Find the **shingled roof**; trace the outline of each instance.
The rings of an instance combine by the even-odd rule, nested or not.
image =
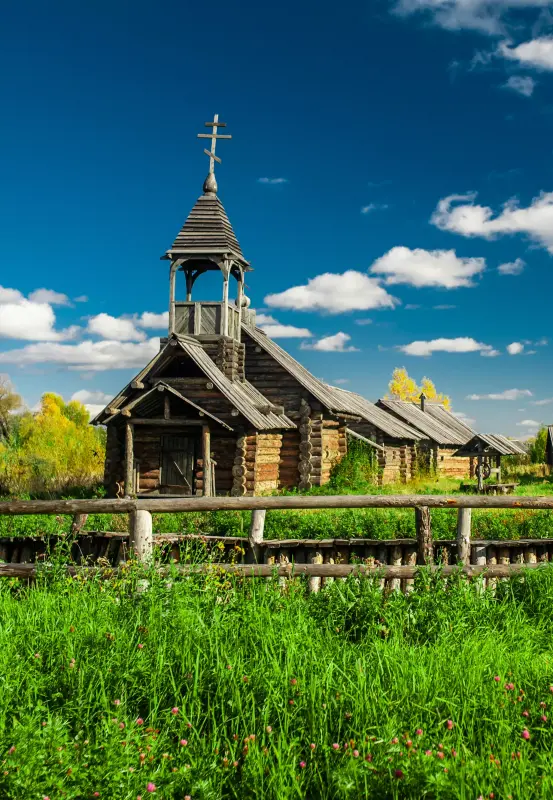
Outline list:
[[[426,402],[424,412],[417,403],[406,401],[385,398],[378,401],[378,406],[388,412],[397,416],[435,442],[441,445],[462,445],[469,441],[477,432],[464,423],[442,405],[438,403]]]
[[[186,255],[206,256],[210,254],[228,254],[240,262],[243,268],[252,269],[244,258],[241,248],[222,203],[216,194],[209,192],[199,197],[170,249],[164,257],[173,259]]]
[[[328,385],[314,376],[302,365],[272,340],[259,328],[254,329],[243,323],[242,328],[243,333],[249,336],[285,369],[306,389],[329,410],[336,413],[344,413],[362,418],[392,438],[405,439],[417,441],[425,437],[418,431],[377,407],[367,399],[356,393]]]
[[[458,456],[475,456],[481,453],[484,455],[526,455],[526,451],[520,443],[498,434],[477,434],[453,455]]]

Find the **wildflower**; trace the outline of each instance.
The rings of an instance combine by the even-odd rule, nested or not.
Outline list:
[[[74,658],[73,657],[70,661],[69,666],[70,669],[73,669],[75,667],[75,663],[76,663]]]
[[[146,787],[146,789],[149,793],[153,793],[156,791],[156,787],[154,783],[153,782],[149,782]]]
[[[432,754],[432,750],[426,750],[425,753],[426,756],[431,756]]]
[[[547,720],[547,716],[544,714],[542,714],[541,717],[540,717],[543,722],[546,722]]]
[[[402,770],[400,769],[396,769],[394,773],[395,778],[398,779],[398,780],[403,778],[404,776],[404,774]]]
[[[458,754],[456,750],[454,749],[452,749],[451,754],[453,758],[456,758]]]
[[[125,727],[125,723],[121,722],[120,724],[119,722],[119,729],[123,730]]]
[[[298,682],[296,678],[292,678],[290,681],[290,684],[293,686],[297,685],[297,681]]]
[[[337,743],[333,743],[332,746],[333,750],[338,751],[340,749],[340,745]]]
[[[35,659],[37,659],[41,657],[41,654],[39,653],[35,653],[34,656]]]
[[[8,751],[8,752],[10,755],[14,753],[16,751],[16,747],[15,746],[11,746]]]
[[[270,725],[266,727],[266,732],[270,734],[272,732],[272,728]]]
[[[496,675],[495,677],[494,675],[494,681],[496,682],[500,682],[500,676]]]
[[[144,648],[144,644],[140,643],[137,645],[137,649],[140,650],[142,650]]]
[[[355,749],[354,751],[353,749],[353,757],[355,758],[359,757],[359,751]]]
[[[448,730],[452,730],[454,726],[454,725],[453,721],[449,719],[446,723],[446,726]]]
[[[370,763],[371,761],[372,763],[373,758],[372,754],[368,753],[365,757],[365,760]]]
[[[526,718],[529,717],[529,712],[528,710],[524,710],[521,715]]]
[[[506,683],[504,687],[506,691],[511,691],[515,688],[513,683]]]
[[[292,699],[289,700],[289,705],[293,706],[295,703],[296,702]]]
[[[184,798],[184,800],[191,800],[191,796],[190,795],[186,795]]]
[[[249,680],[248,676],[244,675],[242,679],[244,683],[248,683],[249,681]]]
[[[181,746],[186,747],[188,745],[188,741],[185,739],[181,739],[179,743]]]
[[[436,754],[437,758],[441,759],[442,760],[444,759],[445,755],[443,752],[444,751],[438,751]]]
[[[405,743],[405,744],[407,748],[411,748],[412,746],[412,740],[408,739],[407,739]]]
[[[306,766],[306,762],[304,761],[300,761],[299,765],[301,769],[304,769]]]
[[[119,706],[121,704],[121,700],[119,699],[115,699],[113,702],[113,703],[115,706]]]
[[[174,707],[171,709],[171,713],[174,715],[178,715],[179,711],[179,709],[178,707]]]
[[[544,709],[545,709],[547,704],[543,701],[540,702],[540,707]]]
[[[423,730],[419,728],[417,730],[416,728],[415,734],[418,736],[422,736],[423,734]]]
[[[391,741],[392,744],[398,744],[399,740],[398,737],[394,737]]]
[[[233,667],[229,664],[227,664],[226,667],[227,670],[231,670],[232,668]]]
[[[528,740],[531,738],[530,732],[526,729],[523,729],[521,735],[523,739]]]
[[[135,722],[137,726],[141,726],[144,724],[144,720],[140,717],[138,717]]]
[[[438,746],[439,751],[440,750],[443,750],[444,748],[443,742],[442,744],[441,742]]]
[[[234,767],[237,768],[239,764],[239,762],[238,761],[234,761],[233,764]]]
[[[316,748],[316,745],[313,743],[310,744],[310,748],[313,752]]]

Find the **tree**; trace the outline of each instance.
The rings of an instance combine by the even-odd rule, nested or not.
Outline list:
[[[77,487],[91,486],[102,478],[105,447],[105,431],[89,426],[89,416],[85,407],[76,401],[65,403],[60,396],[47,392],[42,398],[40,409],[36,414],[27,413],[20,416],[13,435],[5,445],[0,445],[0,484],[3,490],[12,493],[28,492],[33,493],[58,492]]]
[[[389,387],[390,394],[392,398],[406,401],[417,402],[418,404],[421,393],[425,394],[426,398],[430,401],[442,403],[445,407],[449,409],[451,405],[450,398],[446,395],[437,392],[435,385],[429,378],[423,377],[420,387],[417,385],[416,381],[409,376],[406,368],[396,368],[393,372]]]
[[[531,463],[542,464],[546,463],[546,452],[547,428],[543,427],[539,431],[535,437],[530,440],[530,445],[528,451]]]
[[[10,415],[22,406],[22,401],[20,396],[16,394],[8,377],[4,375],[0,375],[0,438],[8,439],[10,424]]]

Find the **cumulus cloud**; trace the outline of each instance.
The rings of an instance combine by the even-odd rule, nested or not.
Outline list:
[[[288,179],[281,177],[272,178],[266,177],[262,177],[258,179],[258,183],[270,185],[277,185],[287,183]]]
[[[76,392],[72,395],[70,399],[80,402],[85,406],[91,417],[94,417],[104,409],[108,402],[112,399],[112,395],[98,391],[91,391],[84,389]]]
[[[401,246],[396,246],[374,262],[370,269],[371,273],[383,275],[387,285],[400,284],[406,284],[418,287],[441,287],[448,288],[471,287],[475,285],[473,278],[484,271],[486,263],[484,258],[462,258],[457,256],[454,250],[438,250],[430,251],[422,249],[412,249]]]
[[[467,237],[479,237],[490,239],[507,234],[524,234],[547,249],[553,255],[553,192],[542,192],[538,197],[534,198],[528,208],[520,207],[516,198],[512,199],[505,203],[502,212],[495,216],[493,210],[489,207],[473,204],[477,194],[454,194],[440,200],[431,218],[431,223],[442,230],[457,233]]]
[[[115,341],[85,341],[78,344],[64,344],[52,342],[43,342],[31,344],[21,348],[0,353],[0,363],[19,365],[23,366],[40,363],[51,363],[65,365],[72,370],[82,370],[101,371],[115,369],[142,368],[159,352],[159,338],[155,337],[139,343]]]
[[[308,350],[313,350],[329,352],[353,352],[358,350],[358,348],[346,344],[351,340],[351,336],[343,332],[339,332],[333,335],[321,338],[321,339],[311,344],[302,342],[301,349]]]
[[[308,284],[292,287],[282,292],[268,295],[264,302],[271,307],[309,311],[324,311],[334,314],[350,311],[361,311],[379,308],[393,308],[400,302],[388,293],[379,280],[353,270],[349,270],[341,274],[325,273],[308,280]]]
[[[521,43],[514,47],[505,42],[500,44],[497,51],[499,55],[506,59],[517,61],[521,65],[549,71],[553,69],[553,37],[542,37]],[[532,81],[532,78],[527,79]]]
[[[503,86],[503,88],[511,90],[525,97],[530,97],[533,93],[537,82],[531,76],[510,76]]]
[[[15,289],[0,287],[0,338],[7,338],[31,341],[59,341],[74,338],[79,330],[78,326],[73,326],[59,331],[55,329],[56,316],[50,303],[26,298],[22,293]],[[37,290],[38,295],[50,290]]]
[[[527,263],[521,258],[517,258],[512,262],[507,262],[502,264],[498,266],[498,273],[505,275],[518,275],[522,273]]]
[[[470,30],[491,36],[504,35],[512,13],[526,8],[535,9],[551,7],[551,0],[396,0],[393,9],[397,13],[405,16],[419,12],[429,16],[436,25],[449,30]]]
[[[476,420],[475,419],[470,417],[463,412],[457,411],[452,411],[453,415],[459,419],[459,420],[465,424],[470,426],[472,424],[476,422]]]
[[[114,317],[105,313],[101,313],[90,318],[88,322],[87,331],[92,334],[102,337],[103,339],[121,341],[143,341],[147,338],[144,332],[137,329],[133,320],[121,317]]]
[[[507,352],[511,355],[517,355],[523,353],[524,349],[524,344],[517,342],[513,342],[507,346]]]
[[[406,354],[414,356],[429,356],[436,352],[459,353],[479,352],[482,355],[499,354],[489,345],[481,343],[470,337],[458,337],[456,338],[440,338],[428,341],[421,340],[412,342],[409,344],[401,346],[398,349]]]
[[[169,321],[169,315],[168,311],[160,313],[148,312],[143,312],[141,315],[134,318],[137,325],[143,328],[150,329],[163,329],[168,327]]]
[[[334,384],[338,386],[343,385],[344,385],[350,382],[349,379],[345,378],[340,378],[335,380],[334,379]]]
[[[369,318],[363,318],[355,320],[355,324],[359,325],[360,326],[367,326],[372,324],[373,320]]]
[[[45,303],[51,305],[66,306],[70,306],[71,303],[67,295],[56,291],[44,288],[43,288],[32,291],[27,298],[32,302],[41,303]]]
[[[308,338],[314,336],[308,329],[279,323],[273,316],[262,313],[256,314],[256,325],[260,328],[271,338]]]
[[[535,401],[531,401],[531,404],[537,406],[543,406],[548,405],[553,403],[553,397],[549,398],[546,398],[541,400]]]
[[[541,424],[537,421],[529,419],[527,419],[517,423],[517,426],[532,428],[539,428]]]
[[[532,391],[525,389],[518,389],[509,389],[502,392],[478,395],[480,394],[472,394],[467,396],[467,399],[472,400],[498,400],[513,401],[525,397],[532,397]]]
[[[80,296],[73,298],[74,302],[79,303],[84,303],[88,302],[88,296],[84,295],[80,295]]]

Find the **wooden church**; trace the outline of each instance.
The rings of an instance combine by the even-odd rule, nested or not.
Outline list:
[[[214,171],[216,141],[224,137],[216,131],[225,125],[216,118],[205,125],[213,131],[199,136],[211,139],[210,170],[200,195],[174,242],[162,258],[169,262],[170,301],[168,337],[161,339],[159,352],[92,422],[107,426],[105,482],[109,495],[171,495],[260,494],[293,487],[305,489],[328,482],[332,466],[347,452],[348,434],[367,440],[376,450],[383,482],[411,479],[415,471],[417,447],[427,439],[424,433],[359,395],[323,383],[256,327],[256,315],[244,293],[244,276],[251,270],[218,195]],[[192,300],[195,283],[210,271],[220,276],[223,297],[206,303]],[[176,291],[182,280],[185,299]],[[234,300],[229,299],[231,283],[235,287]]]

